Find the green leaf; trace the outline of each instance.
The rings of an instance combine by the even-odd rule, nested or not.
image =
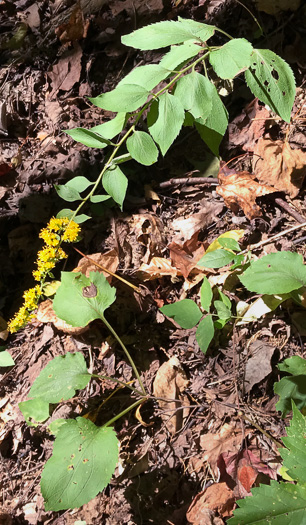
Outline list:
[[[105,311],[115,300],[116,292],[115,288],[110,286],[103,273],[95,272],[90,272],[89,278],[80,273],[68,272],[61,272],[61,285],[57,291],[53,303],[53,307],[55,312],[58,317],[74,327],[84,327],[90,322],[103,316]],[[87,294],[91,291],[97,295],[91,296]]]
[[[123,36],[121,40],[124,45],[143,50],[150,50],[163,48],[175,44],[179,44],[192,39],[205,42],[214,34],[215,27],[190,20],[179,19],[179,21],[164,21],[149,25]]]
[[[15,365],[15,363],[13,359],[8,351],[1,349],[4,347],[1,347],[0,350],[0,367],[9,367]]]
[[[41,491],[44,498],[46,511],[56,511],[80,507],[95,497],[97,493],[104,489],[110,480],[118,461],[118,442],[114,429],[107,427],[98,427],[89,420],[78,416],[77,420],[68,420],[61,427],[55,440],[52,457],[48,460],[42,473],[41,482]]]
[[[51,421],[47,428],[49,432],[55,436],[57,436],[58,433],[60,428],[65,424],[66,424],[67,420],[66,419],[58,418],[57,420]]]
[[[157,148],[153,140],[149,134],[142,131],[134,131],[133,135],[129,137],[126,142],[126,145],[129,152],[134,159],[141,164],[148,166],[153,164],[157,161],[159,153]]]
[[[228,320],[231,316],[231,310],[221,301],[218,300],[214,301],[214,306],[216,309],[218,317],[222,320]]]
[[[82,354],[79,352],[74,354],[68,353],[62,356],[58,356],[48,363],[46,367],[41,372],[34,382],[30,390],[29,396],[35,398],[39,398],[44,401],[50,403],[55,403],[72,398],[77,390],[85,388],[91,379],[91,375],[88,373],[85,360]]]
[[[187,110],[196,118],[206,119],[210,114],[212,110],[213,84],[204,76],[194,71],[180,78],[177,82],[174,95],[179,99],[185,110]]]
[[[97,133],[106,139],[112,139],[118,135],[123,129],[128,119],[128,115],[124,112],[117,114],[114,118],[106,122],[96,126],[92,127],[90,131]]]
[[[237,502],[240,507],[234,511],[234,517],[227,522],[228,525],[305,525],[306,499],[306,486],[274,481],[269,485],[261,485],[260,487],[252,489],[252,495],[244,499]]]
[[[82,200],[82,198],[77,190],[66,185],[54,185],[54,187],[58,195],[64,200],[70,202],[79,201],[77,200]]]
[[[78,191],[78,192],[82,192],[88,188],[90,186],[94,184],[94,183],[89,181],[86,177],[81,176],[77,176],[72,179],[65,184],[66,187],[74,189]]]
[[[287,468],[287,472],[290,477],[298,481],[298,482],[306,484],[306,418],[297,408],[293,402],[292,405],[293,416],[289,428],[287,428],[287,437],[283,437],[282,440],[287,449],[279,448],[279,452],[284,461],[284,467]]]
[[[300,375],[305,374],[306,377],[306,360],[299,356],[296,355],[286,359],[281,363],[278,364],[278,367],[281,371],[286,372],[293,375]]]
[[[219,268],[227,265],[233,260],[234,256],[232,252],[222,249],[218,249],[214,251],[207,253],[198,261],[197,266],[209,268]]]
[[[76,141],[83,144],[88,147],[95,148],[103,148],[107,145],[109,145],[112,143],[108,139],[104,138],[99,134],[87,129],[83,128],[75,128],[71,130],[64,130],[64,132],[70,136]]]
[[[225,304],[230,310],[231,308],[231,302],[229,298],[218,288],[218,291],[220,298],[224,305]]]
[[[282,417],[286,417],[287,413],[291,411],[291,403],[293,399],[297,407],[301,410],[306,406],[306,378],[305,374],[302,375],[296,375],[288,377],[284,377],[278,382],[274,384],[274,391],[280,398],[276,405],[276,410],[282,411]]]
[[[131,84],[140,86],[150,91],[159,84],[162,80],[166,79],[169,75],[169,70],[166,69],[159,64],[150,64],[146,65],[137,67],[133,70],[126,76],[120,81],[117,87],[121,86],[125,84]]]
[[[253,51],[251,65],[249,70],[245,72],[245,77],[247,84],[254,95],[266,104],[286,122],[290,122],[290,118],[296,92],[294,76],[290,67],[285,61],[272,51],[264,49],[258,49]]]
[[[93,203],[96,203],[103,202],[110,199],[112,197],[109,195],[93,195],[90,197],[90,201]]]
[[[166,153],[179,133],[184,121],[184,109],[180,101],[174,96],[164,92],[159,98],[159,102],[153,102],[147,118],[150,134],[159,146],[163,155]]]
[[[243,285],[250,291],[262,294],[269,294],[273,295],[278,294],[288,293],[296,289],[300,288],[306,284],[306,267],[303,263],[303,258],[301,254],[284,251],[282,252],[272,253],[252,262],[249,267],[239,278]]]
[[[212,96],[212,104],[213,110],[206,120],[198,119],[195,125],[202,139],[216,156],[220,155],[219,154],[219,146],[222,140],[227,128],[228,124],[228,113],[225,107],[222,102],[215,86],[211,86],[213,87],[211,98]]]
[[[160,311],[166,316],[174,319],[175,322],[179,324],[182,328],[187,329],[193,328],[198,322],[201,318],[202,314],[198,306],[192,300],[188,299],[183,299],[172,304],[166,305],[160,308]]]
[[[128,112],[136,110],[146,102],[149,94],[149,91],[145,88],[141,86],[128,84],[123,84],[111,91],[100,95],[94,98],[88,98],[92,103],[100,108],[115,112]]]
[[[180,45],[172,46],[169,52],[164,55],[160,62],[160,66],[171,71],[176,70],[178,66],[180,66],[195,56],[200,52],[202,48],[198,45],[194,43],[189,41],[184,43]]]
[[[74,211],[70,209],[64,209],[57,213],[56,217],[59,218],[73,218],[74,222],[80,224],[88,220],[89,219],[91,219],[91,217],[85,214],[81,214],[76,216],[74,216]]]
[[[210,343],[213,338],[214,334],[214,324],[211,315],[207,315],[199,324],[196,331],[196,339],[202,352],[206,353]]]
[[[19,403],[19,408],[23,415],[28,426],[37,426],[37,424],[46,421],[49,417],[49,402],[44,400],[40,398],[32,399]]]
[[[250,66],[251,62],[251,57],[253,49],[251,44],[246,39],[241,38],[231,40],[218,49],[212,51],[209,55],[209,60],[213,68],[218,76],[223,79],[231,79]]]
[[[117,165],[114,165],[107,169],[107,170],[104,174],[102,180],[102,184],[105,190],[113,199],[116,203],[120,205],[122,211],[123,202],[125,198],[128,185],[128,180],[122,171]]]
[[[240,251],[240,247],[238,242],[234,239],[230,238],[220,238],[218,241],[220,245],[224,248],[234,251]]]
[[[200,291],[200,295],[201,305],[204,310],[208,312],[210,308],[213,296],[212,289],[210,284],[206,276],[204,276],[202,285]]]

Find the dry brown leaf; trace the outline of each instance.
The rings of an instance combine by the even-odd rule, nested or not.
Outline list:
[[[194,214],[187,218],[180,218],[173,220],[171,227],[176,233],[172,240],[175,243],[182,246],[188,241],[192,239],[197,242],[197,236],[201,230],[209,226],[216,221],[216,217],[222,210],[224,206],[220,203],[212,203],[205,199],[201,200],[202,210],[199,212]]]
[[[228,126],[229,140],[230,146],[241,146],[244,151],[254,151],[255,143],[263,134],[265,130],[266,119],[270,117],[270,112],[263,106],[259,105],[258,99],[254,99]]]
[[[219,175],[219,185],[216,189],[217,193],[223,198],[226,205],[236,214],[240,206],[248,218],[251,219],[261,216],[261,211],[259,207],[256,203],[256,198],[277,191],[277,189],[275,189],[270,186],[260,184],[254,180],[256,176],[248,172],[244,171],[226,176],[221,173]]]
[[[137,273],[140,278],[145,281],[149,280],[153,280],[161,277],[168,276],[175,277],[180,274],[176,268],[172,267],[170,260],[164,258],[158,257],[153,257],[149,264],[142,264],[139,268]]]
[[[80,335],[88,330],[89,326],[83,327],[73,327],[64,321],[58,318],[53,309],[52,302],[49,298],[48,300],[44,301],[39,305],[38,310],[36,316],[38,320],[43,323],[47,323],[52,322],[57,329],[62,331],[67,334],[74,335]]]
[[[55,30],[56,35],[62,43],[66,43],[76,41],[81,39],[86,38],[89,25],[89,20],[84,21],[84,16],[82,10],[78,4],[72,12],[68,22],[61,25],[57,28]]]
[[[200,445],[205,454],[200,457],[209,463],[212,470],[216,472],[217,462],[220,455],[224,452],[230,453],[231,452],[236,452],[240,449],[243,438],[242,432],[240,428],[238,428],[232,424],[224,424],[219,433],[215,434],[209,433],[200,437]]]
[[[92,271],[97,271],[103,274],[107,279],[110,283],[112,280],[112,276],[102,270],[91,261],[93,261],[113,273],[115,273],[118,267],[119,263],[119,259],[118,254],[116,248],[104,253],[100,253],[90,254],[88,256],[91,260],[85,257],[82,257],[79,262],[77,267],[72,271],[76,272],[80,272],[89,277],[89,273]]]
[[[50,100],[56,94],[59,89],[66,91],[70,90],[76,82],[79,82],[80,78],[81,70],[81,66],[82,50],[79,44],[75,44],[75,46],[73,50],[66,51],[57,63],[53,66],[51,71],[48,74],[51,80],[52,84],[52,91],[50,95]]]
[[[255,340],[250,346],[250,353],[249,358],[246,364],[244,378],[245,392],[248,393],[250,392],[254,385],[259,383],[267,376],[272,372],[271,360],[276,348],[259,340]]]
[[[182,395],[182,393],[187,386],[188,382],[186,375],[179,361],[176,357],[172,357],[160,367],[156,375],[153,386],[153,393],[156,398],[162,398],[166,400],[159,399],[158,402],[161,409],[161,417],[165,422],[167,428],[171,434],[175,434],[183,426],[183,420],[188,414],[188,409],[179,410],[182,403],[184,406],[189,405],[188,397]],[[181,402],[175,401],[180,400]]]
[[[274,141],[262,138],[258,142],[254,150],[253,165],[254,174],[260,183],[267,184],[274,187],[276,191],[283,191],[292,198],[297,196],[302,185],[306,174],[306,153],[299,149],[292,149],[288,143],[278,140]]]
[[[302,0],[256,0],[256,5],[258,10],[264,12],[268,14],[275,15],[283,11],[296,11],[300,6]]]
[[[194,525],[198,525],[201,523],[200,518],[203,509],[209,509],[214,512],[218,512],[223,517],[227,517],[231,515],[235,504],[235,497],[233,491],[229,488],[225,482],[220,483],[215,483],[196,496],[188,510],[186,516],[189,522],[190,522]]]

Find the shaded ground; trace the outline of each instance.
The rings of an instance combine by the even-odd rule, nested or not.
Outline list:
[[[303,355],[305,330],[300,322],[300,312],[289,305],[255,323],[223,330],[205,356],[197,345],[194,329],[183,330],[163,317],[157,307],[187,296],[196,300],[200,284],[199,272],[193,268],[197,252],[229,229],[244,229],[243,249],[305,220],[305,190],[303,185],[292,200],[282,192],[258,198],[257,202],[263,216],[249,220],[241,210],[233,214],[215,190],[216,184],[162,184],[172,178],[218,176],[219,165],[195,133],[182,133],[165,158],[151,168],[130,164],[126,172],[129,178],[129,191],[123,214],[116,208],[92,206],[93,219],[82,226],[83,239],[77,247],[86,254],[102,253],[100,262],[143,288],[142,298],[116,281],[118,299],[108,315],[131,352],[149,392],[163,363],[175,356],[180,364],[174,369],[177,378],[183,370],[188,380],[184,392],[184,420],[171,432],[166,410],[152,400],[141,409],[141,419],[130,413],[114,425],[121,443],[120,465],[106,490],[81,509],[59,513],[45,513],[39,487],[40,471],[51,454],[53,439],[45,428],[27,427],[17,405],[26,399],[32,381],[54,356],[81,350],[94,371],[129,382],[133,375],[119,348],[100,323],[94,322],[87,333],[75,337],[63,333],[50,323],[32,322],[26,329],[7,339],[7,346],[17,365],[8,372],[2,369],[0,416],[1,497],[0,524],[71,524],[82,519],[88,524],[200,524],[199,512],[185,514],[196,495],[216,481],[227,482],[237,500],[250,492],[237,475],[241,466],[256,467],[257,483],[277,478],[279,459],[276,445],[269,436],[280,439],[286,426],[276,409],[273,385],[278,378],[277,362],[294,354]],[[102,0],[82,1],[79,10],[70,2],[36,2],[21,0],[14,3],[1,2],[3,20],[0,43],[3,65],[0,76],[2,110],[0,125],[1,157],[0,161],[1,309],[3,317],[8,320],[19,306],[23,290],[33,285],[31,274],[40,243],[37,232],[64,206],[52,187],[82,173],[94,181],[101,168],[104,154],[73,142],[62,130],[79,126],[88,128],[107,119],[110,115],[90,105],[86,98],[113,88],[134,66],[159,60],[159,52],[138,53],[121,45],[120,36],[147,23],[181,16],[213,23],[234,36],[249,38],[256,47],[268,47],[291,63],[298,88],[292,126],[270,118],[259,105],[252,102],[252,96],[238,77],[234,91],[224,99],[230,114],[230,127],[221,147],[221,157],[234,171],[253,171],[252,156],[261,138],[284,141],[287,136],[291,148],[305,155],[304,117],[305,111],[305,54],[303,50],[305,7],[275,16],[256,10],[251,1],[247,4],[264,29],[264,36],[258,36],[255,20],[240,3],[220,0],[167,2],[163,0],[106,2]],[[53,412],[52,419],[89,414],[98,426],[131,403],[128,390],[117,390],[109,402],[101,404],[115,390],[112,384],[93,381],[88,389]],[[298,229],[256,250],[258,255],[279,250],[305,251],[303,235]],[[234,505],[224,494],[227,489],[219,484],[220,493],[210,495],[217,518],[202,523],[224,524]],[[71,249],[67,270],[78,265],[80,256]],[[164,269],[154,263],[153,257],[167,258],[171,265]],[[235,304],[239,298],[231,287],[227,293]],[[229,469],[227,456],[234,455],[234,468]],[[252,387],[247,389],[245,375],[250,374]],[[260,370],[254,357],[261,351]],[[252,119],[262,119],[258,128]],[[140,266],[149,263],[149,271]]]

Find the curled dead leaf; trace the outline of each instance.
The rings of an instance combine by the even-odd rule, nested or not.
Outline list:
[[[49,298],[48,300],[44,301],[39,305],[38,310],[36,316],[38,320],[43,323],[47,323],[52,322],[57,329],[62,331],[67,334],[76,336],[85,333],[89,328],[89,326],[83,327],[74,327],[62,320],[57,317],[53,309],[52,302]]]

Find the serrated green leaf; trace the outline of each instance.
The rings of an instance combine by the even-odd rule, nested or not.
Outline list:
[[[121,40],[124,45],[144,50],[149,50],[158,49],[172,45],[182,43],[189,40],[195,40],[206,42],[214,33],[216,27],[189,20],[178,19],[180,21],[164,21],[149,25],[123,36]]]
[[[260,485],[260,487],[252,489],[252,496],[249,496],[242,500],[238,500],[239,508],[234,511],[234,517],[227,521],[228,525],[305,525],[306,499],[306,486],[274,481],[269,485]]]
[[[250,291],[262,294],[269,294],[273,295],[278,294],[288,293],[296,289],[300,288],[306,284],[306,267],[303,263],[303,258],[301,254],[283,251],[267,255],[258,260],[251,262],[249,267],[239,278],[243,285]]]
[[[124,112],[122,112],[117,114],[114,118],[106,122],[91,128],[90,131],[97,133],[101,136],[105,138],[110,140],[117,136],[124,128],[129,116]]]
[[[65,186],[76,190],[79,192],[83,192],[85,190],[90,186],[94,184],[94,183],[89,181],[86,177],[82,176],[77,176],[72,179],[65,184]]]
[[[49,402],[46,401],[40,398],[32,399],[19,403],[19,408],[23,415],[26,422],[29,426],[37,426],[37,424],[46,421],[49,417]]]
[[[66,185],[54,185],[54,187],[58,195],[64,200],[68,202],[73,202],[75,201],[82,200],[82,198],[77,190]]]
[[[287,448],[278,450],[284,461],[284,467],[286,467],[288,475],[295,480],[306,485],[306,418],[297,408],[293,402],[292,408],[293,416],[290,425],[287,429],[287,437],[283,437],[282,441]]]
[[[266,104],[277,114],[287,122],[290,122],[290,118],[296,92],[294,75],[290,67],[285,61],[272,51],[265,49],[255,49],[252,54],[251,66],[245,73],[246,82],[253,94]]]
[[[91,379],[91,375],[88,373],[85,360],[82,354],[79,352],[74,354],[68,353],[62,356],[58,356],[48,363],[46,367],[41,372],[34,382],[30,390],[29,396],[35,398],[39,398],[44,401],[50,403],[55,403],[72,398],[77,390],[85,388]]]
[[[306,360],[299,356],[296,355],[286,359],[281,363],[278,364],[278,367],[281,371],[286,372],[293,375],[300,375],[305,374],[306,377]]]
[[[303,375],[296,375],[288,377],[284,377],[278,382],[274,384],[274,390],[275,394],[279,395],[280,399],[276,404],[276,410],[282,411],[282,417],[286,417],[287,413],[291,411],[291,403],[293,399],[297,407],[301,410],[306,406],[306,377],[303,373]]]
[[[213,338],[214,334],[214,324],[211,315],[207,315],[199,324],[196,331],[196,339],[202,352],[206,353],[207,350]]]
[[[164,55],[160,62],[160,66],[170,71],[176,70],[180,66],[195,56],[200,52],[202,48],[198,45],[194,43],[189,41],[184,43],[180,45],[172,46],[169,52]]]
[[[0,367],[6,367],[13,366],[15,363],[9,352],[1,349],[0,352]]]
[[[214,251],[207,253],[198,261],[197,266],[209,268],[219,268],[228,265],[232,261],[234,257],[233,253],[223,249],[218,249]]]
[[[228,126],[228,113],[222,102],[215,86],[212,86],[212,104],[213,110],[206,120],[198,119],[195,125],[202,139],[217,157],[219,154],[219,147]]]
[[[183,299],[172,304],[166,305],[160,308],[160,310],[164,315],[174,319],[182,328],[187,329],[193,328],[198,322],[201,318],[202,314],[198,306],[192,300],[188,299]]]
[[[116,203],[120,205],[122,211],[123,202],[125,198],[128,185],[128,180],[122,171],[117,165],[112,165],[104,174],[102,180],[102,184],[105,190],[113,199]]]
[[[213,296],[212,289],[210,284],[206,276],[204,276],[200,291],[200,299],[202,308],[206,311],[209,312]]]
[[[218,49],[212,51],[209,55],[209,60],[213,68],[218,76],[223,79],[231,79],[250,66],[251,62],[251,57],[253,49],[251,44],[246,40],[242,38],[231,40]]]
[[[103,202],[110,199],[112,197],[109,195],[93,195],[90,197],[90,201],[93,203],[98,203]]]
[[[159,84],[162,80],[166,79],[169,75],[169,70],[166,69],[159,64],[147,64],[149,65],[139,66],[133,70],[120,81],[117,87],[121,86],[125,84],[129,84],[138,85],[150,91]]]
[[[117,464],[119,447],[115,432],[111,427],[98,427],[89,420],[78,416],[77,420],[69,420],[61,427],[55,440],[52,457],[47,462],[42,473],[41,482],[41,491],[44,498],[46,511],[56,511],[80,507],[95,497],[109,482]]]
[[[157,148],[152,138],[148,133],[141,131],[134,131],[133,135],[129,137],[126,142],[127,149],[131,155],[131,157],[141,164],[148,166],[153,164],[157,161],[159,153]]]
[[[185,110],[187,110],[196,118],[207,119],[212,110],[213,84],[204,76],[194,71],[180,78],[177,82],[174,95],[180,100]]]
[[[128,84],[122,84],[122,85],[109,92],[102,94],[97,97],[89,99],[93,104],[100,108],[115,112],[130,112],[136,110],[146,102],[149,94],[149,91],[141,86]]]
[[[57,213],[56,218],[68,218],[71,219],[72,217],[75,223],[80,224],[88,220],[89,219],[91,219],[91,217],[85,214],[81,214],[76,216],[74,216],[74,211],[70,209],[63,209]]]
[[[97,133],[87,129],[83,128],[75,128],[70,130],[64,130],[64,132],[70,136],[76,141],[83,144],[88,147],[101,149],[108,145],[112,144],[108,139],[104,138]]]
[[[90,272],[89,278],[80,273],[68,272],[61,272],[61,285],[57,291],[53,303],[53,307],[55,312],[58,317],[74,327],[84,327],[90,322],[103,316],[106,309],[115,301],[116,292],[115,288],[110,286],[103,273],[95,272]],[[92,294],[88,296],[88,291],[93,290]]]
[[[156,143],[158,144],[163,155],[166,153],[179,133],[184,121],[184,109],[180,101],[174,96],[164,92],[159,98],[159,102],[153,102],[149,113],[147,119],[150,133]]]
[[[231,316],[231,310],[221,301],[218,300],[214,301],[214,306],[216,309],[218,317],[222,320],[228,320]]]

